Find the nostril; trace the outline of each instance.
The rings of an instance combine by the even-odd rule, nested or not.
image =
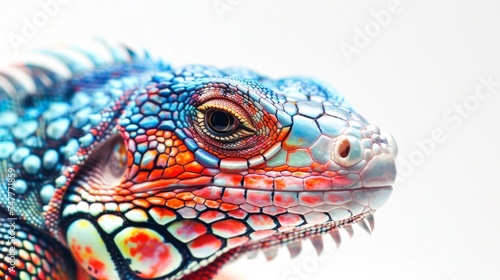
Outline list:
[[[345,167],[349,167],[354,165],[360,162],[363,158],[363,152],[364,150],[361,144],[361,141],[355,137],[349,135],[345,135],[339,137],[334,145],[332,152],[331,158],[340,165]]]
[[[347,158],[349,156],[350,148],[350,144],[348,140],[346,139],[342,139],[339,146],[338,150],[338,154],[343,158]]]

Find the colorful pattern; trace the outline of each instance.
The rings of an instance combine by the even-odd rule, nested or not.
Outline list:
[[[199,65],[172,68],[128,49],[103,43],[111,60],[106,62],[92,50],[71,48],[67,51],[52,51],[45,54],[55,60],[69,73],[69,78],[50,67],[27,63],[0,77],[0,127],[0,164],[17,172],[12,191],[22,227],[52,236],[55,246],[68,248],[81,273],[100,279],[211,279],[224,263],[241,255],[262,249],[269,259],[275,258],[277,245],[287,244],[292,257],[300,253],[302,239],[309,239],[320,253],[323,247],[321,235],[328,232],[339,243],[338,229],[357,223],[367,230],[373,229],[373,213],[389,198],[396,173],[394,160],[398,152],[394,139],[369,123],[351,107],[335,89],[321,82],[307,78],[290,78],[273,80],[246,69],[221,69]],[[1,217],[10,218],[7,184],[0,193]],[[69,264],[45,275],[73,274]],[[32,272],[19,264],[18,271],[32,275],[43,266],[37,264]],[[0,262],[0,272],[8,276],[7,264]],[[7,178],[7,169],[0,168],[0,178]],[[82,69],[83,59],[91,66]]]

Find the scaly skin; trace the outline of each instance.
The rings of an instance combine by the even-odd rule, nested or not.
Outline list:
[[[290,78],[274,80],[245,69],[220,69],[199,65],[174,68],[122,47],[102,43],[100,47],[111,59],[105,60],[94,51],[74,47],[45,53],[51,63],[24,63],[0,74],[0,175],[2,186],[0,193],[0,218],[2,222],[2,247],[16,249],[15,268],[11,266],[7,250],[0,251],[0,276],[11,279],[33,276],[43,279],[95,278],[100,279],[212,279],[225,263],[243,254],[263,250],[269,260],[274,257],[278,246],[287,245],[292,256],[299,254],[302,239],[310,239],[319,252],[323,249],[322,234],[328,233],[338,242],[338,230],[357,222],[364,228],[373,227],[373,214],[389,197],[396,174],[394,160],[398,150],[392,137],[370,124],[347,104],[342,96],[330,86],[309,78]]]

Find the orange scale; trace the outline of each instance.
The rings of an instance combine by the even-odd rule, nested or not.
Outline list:
[[[155,135],[155,133],[159,130],[155,129],[150,129],[146,131],[146,134],[149,135]]]
[[[203,171],[204,167],[202,165],[195,161],[192,162],[184,166],[185,170],[189,172],[200,173]]]
[[[231,248],[235,248],[240,246],[244,244],[250,240],[249,237],[245,236],[240,236],[242,237],[237,237],[231,238],[227,240],[227,247],[231,249]]]
[[[149,180],[157,180],[161,178],[162,178],[162,177],[164,170],[165,169],[153,169],[155,170],[151,171],[149,178]]]
[[[162,197],[166,199],[169,199],[175,197],[176,194],[173,192],[162,192],[155,195],[158,196]]]
[[[202,197],[196,196],[198,197],[193,198],[193,202],[194,201],[198,204],[204,204],[204,203],[206,199]]]
[[[188,151],[189,152],[183,152],[176,155],[176,159],[177,163],[181,165],[185,165],[189,163],[194,161],[194,155],[192,152]]]
[[[133,155],[131,151],[127,151],[127,166],[131,166],[134,161],[134,153]]]
[[[146,200],[150,203],[154,205],[165,205],[166,200],[164,198],[155,196],[153,197],[146,198]]]
[[[190,200],[191,201],[186,201],[185,204],[186,206],[194,208],[197,204],[194,201]]]
[[[311,165],[311,169],[316,172],[321,172],[325,170],[325,166],[319,163],[315,162],[314,161]]]
[[[135,199],[131,202],[134,204],[140,207],[147,208],[151,207],[150,206],[150,204],[147,200],[143,199]]]
[[[172,198],[174,199],[169,199],[166,204],[166,206],[176,209],[183,207],[184,207],[184,201],[176,198]]]
[[[195,197],[193,193],[189,192],[183,192],[176,194],[176,196],[175,197],[180,199],[183,200],[193,200],[194,196]]]
[[[307,190],[330,190],[332,186],[332,182],[330,178],[326,178],[322,176],[311,176],[310,178],[306,178],[304,181],[304,189]]]
[[[142,171],[144,172],[139,172],[135,177],[133,180],[134,182],[139,183],[145,182],[148,181],[149,173],[150,172]]]
[[[211,208],[218,208],[220,205],[220,203],[214,200],[206,200],[204,204],[208,207]]]
[[[309,174],[310,176],[310,172],[313,170],[309,167],[300,167],[299,169],[298,167],[299,172],[303,172]]]
[[[239,206],[233,204],[227,203],[221,203],[220,210],[228,212],[229,211],[235,210],[239,208]]]
[[[224,220],[213,223],[211,227],[214,234],[220,236],[224,238],[229,238],[237,236],[243,234],[247,231],[247,227],[246,226],[243,222],[237,220],[227,219],[229,220]]]
[[[244,186],[245,188],[258,189],[272,189],[273,187],[273,183],[274,179],[267,176],[254,174],[249,174],[244,177]]]
[[[169,157],[167,162],[168,166],[172,166],[176,165],[176,162],[174,157]]]
[[[178,176],[184,172],[184,168],[182,166],[178,165],[174,165],[165,169],[163,174],[163,178],[178,178]]]

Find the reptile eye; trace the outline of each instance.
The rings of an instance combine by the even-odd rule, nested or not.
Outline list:
[[[218,110],[208,110],[205,114],[205,120],[206,126],[210,129],[212,133],[222,136],[229,135],[235,132],[235,131],[240,125],[239,121],[232,115],[226,112]]]
[[[218,146],[226,144],[231,145],[225,148],[228,149],[237,149],[239,144],[233,144],[256,134],[257,131],[252,123],[252,119],[244,108],[228,100],[215,99],[206,102],[197,108],[195,119],[194,127],[197,131],[201,139],[210,142],[210,145]]]

